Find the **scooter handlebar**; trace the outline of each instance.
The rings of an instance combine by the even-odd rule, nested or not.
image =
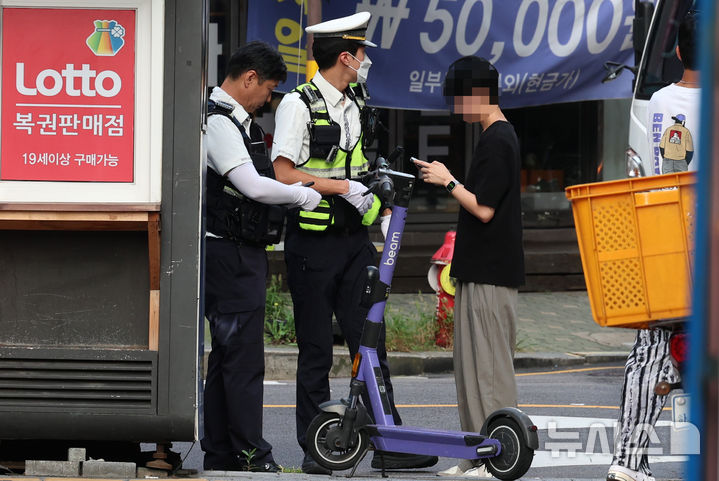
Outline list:
[[[403,197],[408,197],[400,203],[407,203],[409,194],[406,188],[409,183],[409,191],[414,180],[414,176],[401,172],[390,169],[390,164],[384,157],[378,157],[375,163],[376,168],[357,179],[368,188],[362,195],[376,194],[384,204],[390,205],[395,204],[397,189],[403,192]],[[388,158],[396,160],[403,153],[404,149],[399,146]],[[399,181],[399,187],[396,185]]]

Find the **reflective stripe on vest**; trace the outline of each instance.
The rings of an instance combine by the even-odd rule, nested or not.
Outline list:
[[[299,213],[299,225],[302,229],[314,231],[325,231],[333,221],[331,214],[332,210],[329,202],[324,197],[318,205],[316,209],[312,211],[300,210]]]
[[[304,164],[297,167],[301,170],[316,177],[325,178],[336,178],[343,179],[347,178],[346,165],[348,153],[346,150],[339,148],[333,162],[329,162],[325,159],[319,158],[311,158]],[[369,168],[369,162],[365,157],[362,151],[362,135],[350,153],[350,177],[356,177],[363,172],[367,172]],[[317,125],[328,125],[323,121],[318,121]]]
[[[347,163],[349,154],[349,174],[351,178],[369,170],[369,162],[363,152],[363,135],[361,134],[358,140],[350,151],[338,147],[335,157],[331,163],[323,158],[310,158],[303,164],[296,167],[302,171],[320,178],[326,178],[347,179]],[[294,88],[305,102],[309,102],[311,121],[316,125],[330,125],[326,104],[317,87],[312,83],[306,83]],[[327,202],[324,197],[318,207],[313,211],[299,210],[299,226],[305,230],[322,231],[334,223],[330,203],[332,199]],[[355,101],[360,109],[364,106],[364,99],[355,96]],[[305,91],[315,92],[314,98],[307,98]]]

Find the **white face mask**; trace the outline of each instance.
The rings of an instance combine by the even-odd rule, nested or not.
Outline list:
[[[369,70],[372,63],[367,54],[365,53],[364,59],[361,61],[353,55],[348,53],[351,57],[361,63],[358,69],[354,69],[354,68],[348,65],[348,67],[357,72],[357,83],[366,83],[367,81]]]

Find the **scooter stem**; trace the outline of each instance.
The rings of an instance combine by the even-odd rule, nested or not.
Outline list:
[[[394,205],[392,209],[392,214],[379,266],[379,276],[382,283],[391,286],[392,281],[406,221],[408,207],[415,179],[412,175],[389,170],[384,173],[392,178],[394,186]],[[386,301],[379,301],[370,308],[367,318],[370,322],[381,323],[383,320]]]
[[[365,324],[361,343],[359,349],[362,359],[357,379],[367,383],[367,392],[370,398],[372,410],[376,424],[393,426],[394,422],[379,363],[376,347],[384,317],[386,302],[386,296],[370,307]],[[381,174],[389,176],[392,180],[394,190],[392,215],[379,266],[379,281],[389,289],[391,284],[404,230],[408,207],[415,178],[409,174],[381,169]]]
[[[379,266],[379,273],[380,281],[387,285],[391,285],[399,251],[407,214],[407,209],[402,207],[395,206],[392,211],[392,214]],[[376,303],[370,308],[367,318],[370,322],[382,323],[386,305],[386,301],[381,301]]]

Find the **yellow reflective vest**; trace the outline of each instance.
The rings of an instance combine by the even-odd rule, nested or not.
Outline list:
[[[310,111],[310,158],[304,163],[297,166],[298,169],[320,178],[346,179],[355,177],[369,170],[369,162],[364,153],[364,132],[350,151],[340,147],[341,142],[340,126],[330,118],[325,101],[319,90],[311,81],[295,88]],[[299,225],[302,229],[314,231],[324,231],[331,225],[343,223],[342,227],[348,227],[353,217],[352,207],[343,199],[338,196],[324,196],[316,209],[312,211],[299,210]],[[361,112],[365,105],[365,100],[368,96],[364,85],[350,84],[346,93],[358,106]],[[363,225],[371,225],[379,214],[381,203],[376,195],[372,208],[360,219]],[[338,209],[344,209],[344,215],[339,215]]]

